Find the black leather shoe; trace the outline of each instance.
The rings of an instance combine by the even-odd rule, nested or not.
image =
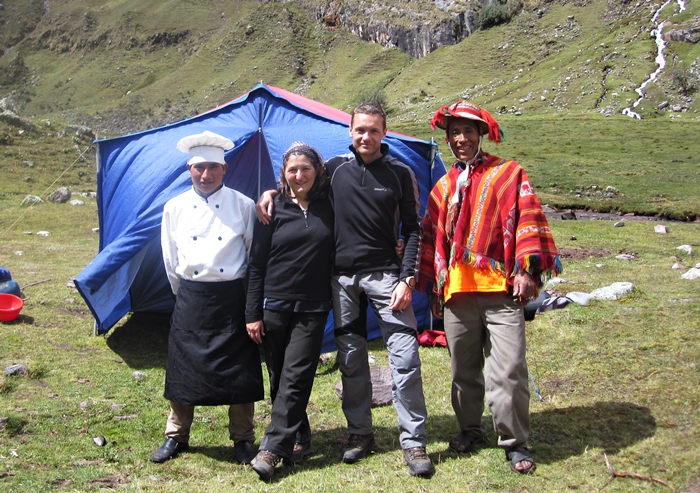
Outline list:
[[[234,451],[234,456],[237,462],[241,464],[250,464],[253,459],[256,455],[256,451],[253,446],[251,442],[244,440],[235,441],[233,449]]]
[[[150,461],[157,463],[161,463],[176,457],[179,453],[188,449],[188,443],[178,442],[172,438],[167,438],[161,447],[156,450],[150,458]]]

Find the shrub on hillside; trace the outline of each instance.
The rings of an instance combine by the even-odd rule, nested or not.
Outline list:
[[[670,73],[674,89],[677,89],[680,94],[684,96],[694,92],[697,88],[699,82],[697,76],[689,69],[678,67],[674,67]]]
[[[386,94],[382,87],[373,87],[375,88],[368,89],[360,93],[356,105],[363,103],[373,103],[379,105],[386,110],[387,98]]]
[[[479,11],[477,22],[480,29],[485,29],[509,22],[522,8],[522,2],[519,0],[492,0],[494,1],[490,4],[483,6]]]

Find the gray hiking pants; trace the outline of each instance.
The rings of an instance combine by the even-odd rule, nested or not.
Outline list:
[[[342,407],[348,423],[349,434],[372,434],[372,389],[367,348],[366,313],[369,304],[377,317],[388,353],[393,387],[393,403],[397,413],[401,445],[403,449],[426,445],[425,425],[427,414],[423,392],[420,361],[416,333],[416,320],[411,306],[402,311],[388,310],[392,293],[399,281],[397,274],[390,272],[375,272],[354,276],[334,276],[331,280],[335,331],[335,342],[338,349],[338,361],[342,376],[343,390]]]

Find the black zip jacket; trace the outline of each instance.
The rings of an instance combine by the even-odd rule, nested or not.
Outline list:
[[[306,213],[294,202],[280,194],[275,199],[275,206],[272,220],[268,226],[256,221],[247,275],[248,285],[246,312],[246,322],[262,321],[264,298],[293,301],[329,301],[331,297],[330,282],[332,267],[333,245],[333,211],[328,200],[324,198],[315,200],[310,203]]]
[[[420,256],[420,242],[421,230],[419,190],[415,176],[410,167],[388,155],[388,144],[381,144],[382,157],[368,164],[364,163],[350,145],[350,153],[331,158],[326,165],[331,184],[330,197],[335,213],[335,275],[353,275],[386,270],[398,272],[402,279],[415,274]],[[395,246],[400,235],[406,240],[403,262],[396,255]]]

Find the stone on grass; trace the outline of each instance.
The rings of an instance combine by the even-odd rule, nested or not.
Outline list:
[[[43,236],[47,237],[51,234],[47,231],[45,231],[41,230],[43,231],[38,231],[36,234],[39,236]]]
[[[69,204],[73,206],[80,206],[84,205],[84,201],[76,199],[72,199],[74,200],[70,200]]]
[[[623,221],[619,221],[615,223],[614,222],[614,227],[623,227],[625,226],[625,222]]]
[[[84,401],[79,404],[79,407],[84,410],[89,408],[89,403],[85,401]]]
[[[692,255],[692,246],[690,245],[685,244],[677,247],[677,250],[680,250],[685,252],[689,255]]]
[[[134,380],[141,380],[145,378],[146,376],[147,375],[139,371],[134,371],[132,374]]]
[[[6,424],[9,420],[9,418],[7,417],[0,417],[0,430],[4,429],[6,425]]]
[[[682,270],[686,268],[680,263],[677,262],[673,264],[672,269],[675,270]]]
[[[71,192],[69,188],[65,187],[60,187],[51,193],[47,198],[50,202],[57,203],[64,203],[70,200],[71,196]]]
[[[30,372],[27,366],[23,364],[15,364],[5,368],[4,371],[5,375],[12,376],[25,376]]]
[[[657,225],[654,227],[654,231],[657,233],[661,234],[665,234],[669,233],[669,231],[667,227],[663,225]]]
[[[569,282],[565,279],[559,277],[556,277],[549,279],[545,284],[542,290],[547,291],[554,289],[557,285],[562,283],[566,283]]]
[[[330,362],[336,357],[336,353],[334,352],[326,352],[328,353],[324,353],[319,356],[319,364],[326,364]]]
[[[40,204],[44,202],[40,197],[33,195],[27,195],[23,200],[20,205],[33,205]]]
[[[95,436],[97,437],[93,437],[93,441],[97,446],[102,447],[106,445],[106,440],[104,436]]]
[[[589,294],[594,298],[600,300],[616,300],[634,290],[634,285],[630,282],[616,282],[611,285],[594,290]]]
[[[392,389],[391,372],[388,366],[371,366],[370,370],[372,390],[372,407],[382,406],[387,405],[392,403]],[[343,389],[342,382],[338,382],[335,387],[337,396],[342,400],[343,396]]]
[[[691,280],[692,280],[700,278],[700,268],[696,267],[690,269],[685,273],[680,276],[682,279]]]

